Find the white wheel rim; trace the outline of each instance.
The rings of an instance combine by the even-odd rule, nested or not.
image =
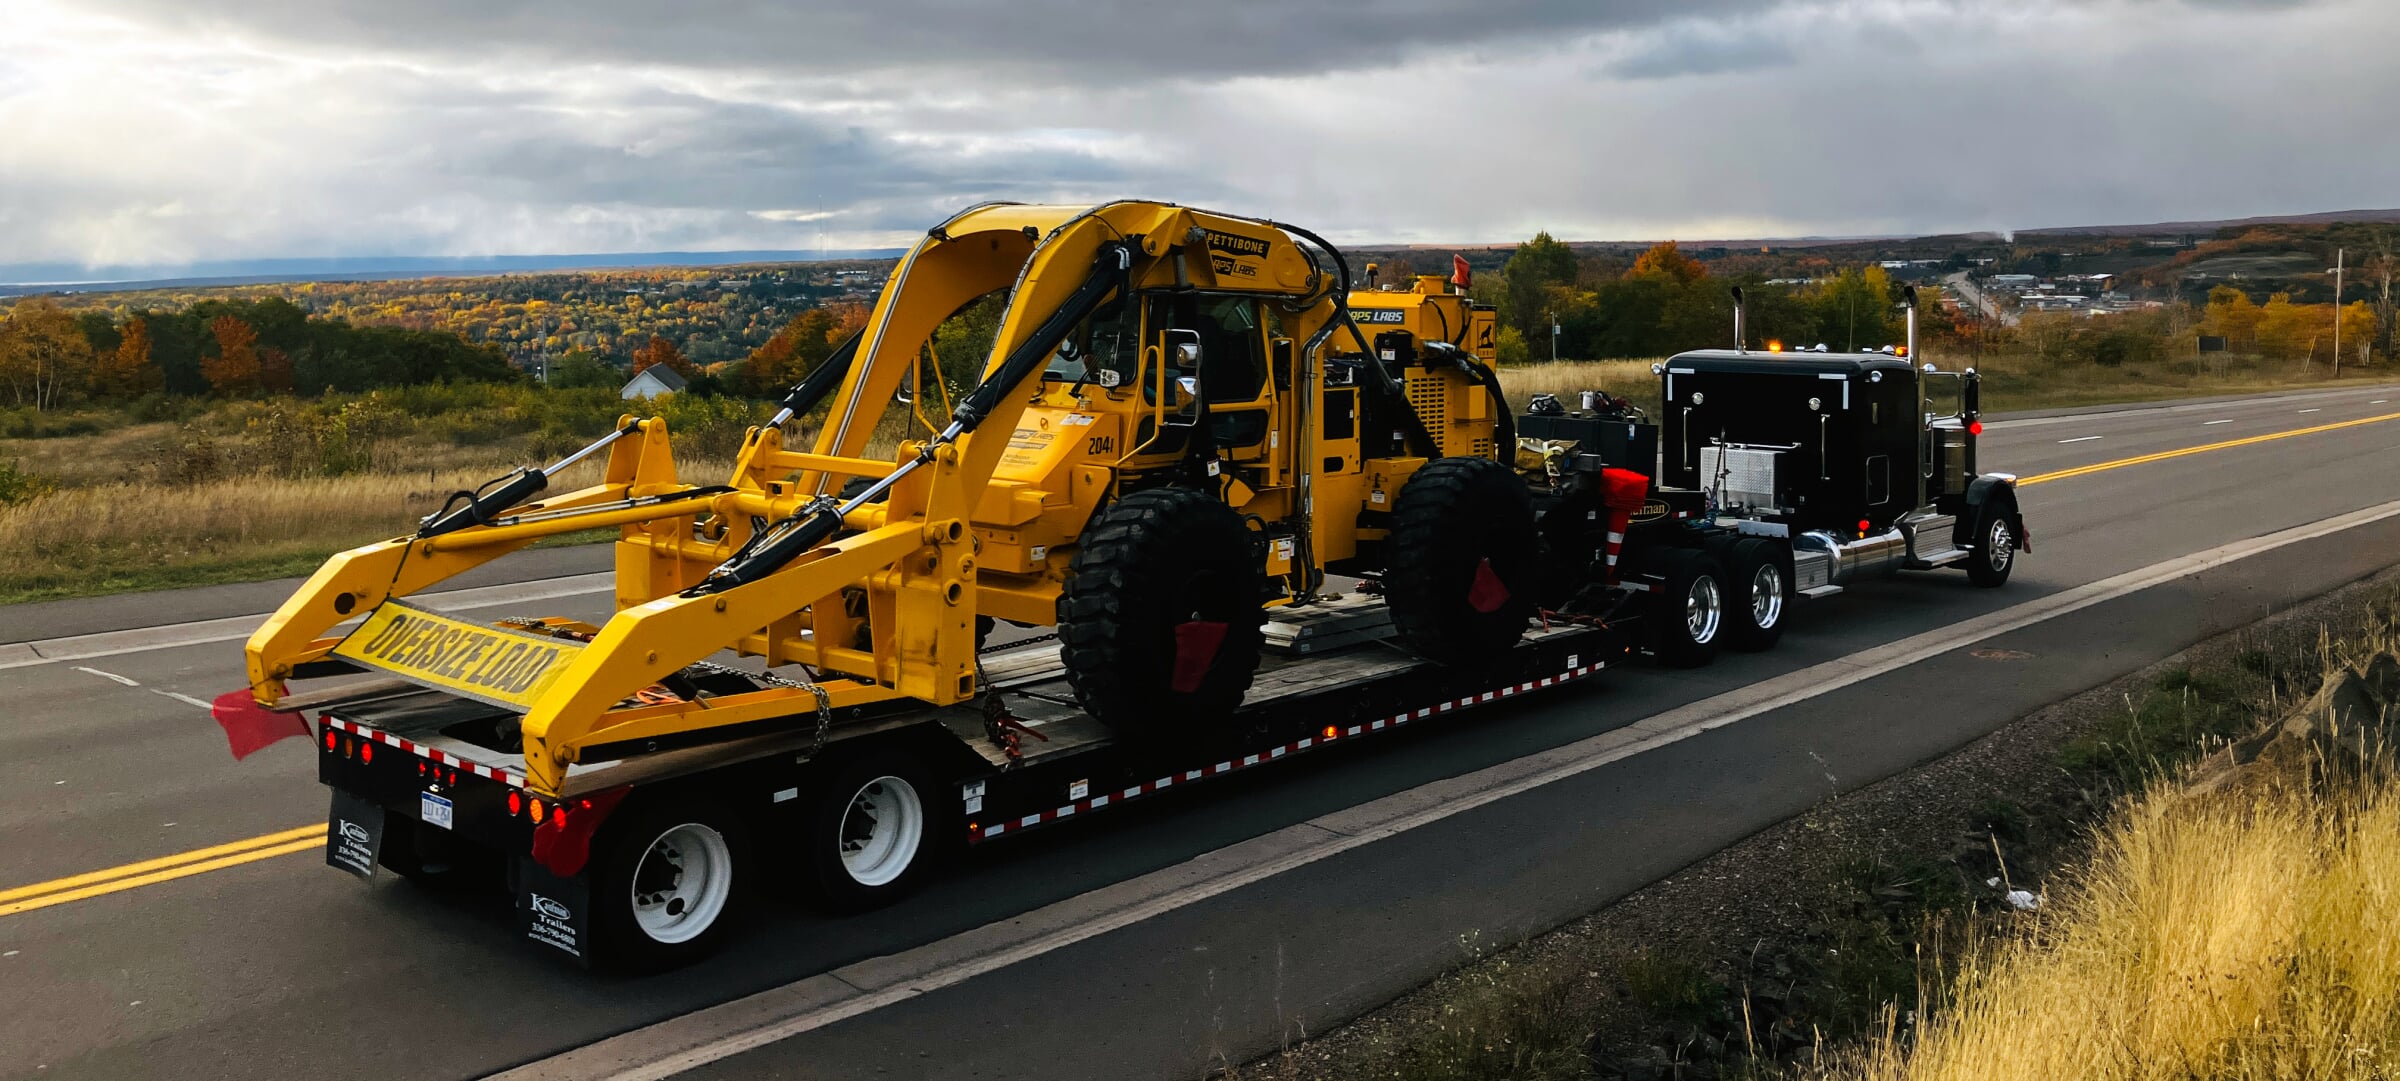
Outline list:
[[[912,864],[922,844],[925,818],[922,802],[914,786],[899,777],[885,775],[864,783],[847,805],[836,838],[844,868],[854,881],[866,886],[883,886],[902,876]]]
[[[1751,612],[1754,626],[1768,630],[1777,624],[1784,601],[1779,568],[1770,563],[1760,565],[1754,574],[1752,583]]]
[[[1716,580],[1708,575],[1703,575],[1695,579],[1687,594],[1687,630],[1693,643],[1706,644],[1713,641],[1718,629],[1722,613],[1721,597]]]
[[[654,941],[666,944],[684,943],[706,932],[716,922],[730,896],[733,870],[730,849],[720,831],[700,823],[685,823],[667,829],[654,840],[637,863],[629,892],[637,926]]]
[[[1990,568],[1995,571],[2007,569],[2013,560],[2013,534],[2004,521],[1994,521],[1990,532],[1986,555]]]

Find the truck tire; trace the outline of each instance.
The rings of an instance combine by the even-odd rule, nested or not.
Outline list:
[[[1761,651],[1771,648],[1779,640],[1789,608],[1789,580],[1778,544],[1762,538],[1745,538],[1731,548],[1732,569],[1723,644],[1736,650]]]
[[[1993,588],[2005,584],[2012,572],[2017,549],[2017,538],[2013,529],[2014,507],[2009,501],[1995,498],[1986,502],[1981,509],[1971,550],[1966,567],[1971,582],[1980,587]]]
[[[629,973],[656,972],[685,965],[710,953],[724,940],[738,910],[749,847],[742,821],[723,805],[705,798],[655,801],[623,808],[601,828],[591,873],[590,917],[598,965]]]
[[[1222,734],[1250,686],[1263,648],[1264,612],[1255,537],[1234,511],[1206,493],[1182,488],[1156,488],[1127,494],[1102,511],[1083,535],[1058,602],[1058,630],[1065,670],[1080,706],[1130,743],[1147,749],[1184,748]]]
[[[1508,467],[1488,458],[1453,457],[1435,460],[1418,470],[1403,487],[1394,506],[1383,585],[1395,628],[1406,647],[1440,664],[1473,665],[1503,654],[1520,639],[1534,611],[1535,593],[1540,584],[1542,549],[1532,501],[1526,484]]]
[[[948,814],[936,812],[938,790],[929,771],[916,757],[896,748],[884,748],[836,762],[817,779],[798,833],[803,848],[796,863],[807,896],[814,905],[832,913],[858,912],[888,904],[914,890],[931,873],[955,831],[946,827]]]
[[[1726,575],[1723,565],[1705,552],[1694,549],[1667,549],[1658,556],[1663,580],[1648,616],[1651,626],[1648,638],[1659,662],[1674,667],[1700,667],[1711,663],[1722,645],[1728,621]]]

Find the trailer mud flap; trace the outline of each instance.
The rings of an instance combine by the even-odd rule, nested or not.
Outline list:
[[[368,880],[374,877],[383,836],[385,813],[381,806],[337,788],[333,791],[325,850],[327,864]]]
[[[590,965],[589,888],[582,880],[557,877],[531,858],[519,857],[517,861],[518,909],[526,939],[561,950],[586,965]]]

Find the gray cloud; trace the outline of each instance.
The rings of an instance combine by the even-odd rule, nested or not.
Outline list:
[[[1507,241],[1539,228],[1590,239],[1926,231],[2248,214],[2386,204],[2400,149],[2363,137],[2400,82],[2372,45],[2400,29],[2400,8],[2383,0],[1639,0],[1628,3],[1171,3],[1094,13],[1063,0],[994,5],[907,0],[817,10],[719,0],[680,4],[354,0],[22,0],[19,47],[0,55],[0,262],[157,263],[225,257],[712,249],[895,244],[963,204],[986,198],[1083,201],[1137,194],[1286,217],[1352,240]]]

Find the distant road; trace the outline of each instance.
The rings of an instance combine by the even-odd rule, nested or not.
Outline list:
[[[1969,272],[1962,271],[1946,276],[1943,280],[1946,286],[1966,304],[1971,305],[1978,310],[1984,318],[1994,320],[2004,326],[2014,326],[2018,321],[2017,314],[2005,310],[1985,291],[1974,285],[1970,279]]]

